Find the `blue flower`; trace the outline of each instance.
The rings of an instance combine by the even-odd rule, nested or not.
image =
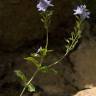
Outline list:
[[[40,0],[40,1],[37,5],[38,11],[41,11],[45,12],[49,6],[54,6],[51,4],[51,0]]]
[[[80,15],[81,19],[85,20],[83,19],[88,18],[89,18],[90,12],[89,12],[87,8],[86,10],[86,5],[80,5],[80,7],[79,5],[75,11],[74,9],[74,15]]]

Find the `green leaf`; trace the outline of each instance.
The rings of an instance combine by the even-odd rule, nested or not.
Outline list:
[[[29,92],[34,92],[35,90],[35,88],[31,82],[29,85],[26,85],[28,80],[27,79],[23,72],[19,70],[15,70],[16,75],[22,80],[23,84],[23,86],[27,86],[25,87],[27,88]]]
[[[70,42],[67,38],[66,41],[67,43],[71,43]]]
[[[52,68],[50,68],[50,71],[54,72],[56,75],[58,73],[57,70],[56,70]]]
[[[47,66],[42,66],[40,69],[41,71],[45,73],[49,71],[49,67]]]
[[[23,58],[26,60],[33,63],[36,67],[40,67],[42,65],[39,63],[40,62],[35,59],[36,58],[30,57],[25,57],[27,58]]]
[[[67,45],[65,45],[65,48],[68,49],[70,47],[67,43]]]
[[[80,20],[79,16],[76,16],[76,17],[77,20],[75,20],[79,22]]]
[[[34,85],[30,83],[27,87],[29,92],[35,92],[35,86]]]
[[[39,50],[40,55],[42,56],[46,56],[47,52],[47,48],[44,48],[40,47]]]
[[[41,20],[44,24],[44,19],[42,18],[41,19]]]
[[[47,52],[53,52],[53,50],[47,50]]]
[[[22,80],[24,84],[27,82],[27,79],[23,72],[19,70],[16,70],[14,71],[18,77]]]
[[[47,13],[49,18],[51,16],[53,15],[53,11],[50,11]]]

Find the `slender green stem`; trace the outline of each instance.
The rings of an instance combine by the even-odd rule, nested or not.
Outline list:
[[[74,42],[73,41],[70,47],[66,52],[60,59],[53,63],[48,66],[49,67],[51,67],[57,64],[65,58],[67,54],[71,51],[70,49],[72,46]]]
[[[46,27],[46,44],[45,48],[47,49],[48,45],[48,27]]]
[[[20,95],[21,96],[22,96],[25,91],[25,90],[27,86],[25,86],[22,91]]]
[[[31,78],[27,83],[23,89],[20,95],[20,96],[24,96],[23,95],[27,87],[35,77],[39,71],[38,68],[34,73]]]
[[[41,66],[42,65],[44,58],[44,56],[42,56],[40,62]]]
[[[67,50],[65,54],[57,61],[49,65],[48,67],[51,67],[57,64],[65,58],[68,53],[72,50],[72,48],[74,45],[77,39],[79,39],[78,35],[76,35],[70,46]],[[82,21],[81,23],[80,21],[80,27],[79,25],[78,32],[80,30],[81,26]]]
[[[64,59],[69,52],[66,52],[60,59],[53,63],[48,66],[49,68],[57,64]]]

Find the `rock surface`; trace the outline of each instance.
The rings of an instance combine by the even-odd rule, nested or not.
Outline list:
[[[79,92],[75,95],[73,96],[96,96],[96,87],[95,87],[91,89],[87,89]]]
[[[96,86],[96,75],[95,77],[96,71],[96,41],[91,38],[90,40],[83,39],[83,40],[79,47],[76,51],[71,54],[70,58],[72,63],[73,63],[75,72],[73,77],[75,78],[74,84],[77,86],[79,86],[77,87],[81,89],[86,88],[90,88],[94,86]]]

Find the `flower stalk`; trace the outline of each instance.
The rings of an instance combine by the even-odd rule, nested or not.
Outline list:
[[[34,73],[31,78],[26,84],[22,91],[21,90],[20,96],[24,96],[23,95],[27,87],[33,80],[36,76],[39,71],[38,68]]]
[[[31,54],[31,56],[24,59],[26,60],[31,62],[31,63],[35,65],[36,69],[36,70],[33,74],[29,81],[27,79],[25,75],[20,71],[16,71],[18,77],[20,77],[22,81],[23,81],[25,86],[24,87],[19,96],[23,96],[23,95],[25,91],[25,90],[29,88],[28,92],[29,91],[30,92],[34,92],[34,88],[35,89],[33,85],[31,83],[36,76],[37,76],[38,72],[48,72],[49,70],[53,71],[51,70],[56,71],[50,67],[52,67],[62,61],[66,56],[66,54],[67,56],[69,52],[73,50],[78,42],[78,41],[81,37],[82,32],[83,30],[83,26],[82,28],[83,23],[86,18],[89,18],[90,12],[89,12],[87,8],[86,10],[86,5],[81,5],[77,7],[78,8],[74,10],[74,14],[76,17],[76,23],[74,29],[74,31],[72,32],[70,37],[66,40],[67,44],[65,47],[66,47],[66,51],[64,55],[59,59],[55,62],[49,65],[48,66],[43,64],[45,62],[43,62],[45,58],[45,57],[50,50],[48,50],[48,38],[49,38],[48,34],[49,30],[49,26],[51,22],[51,17],[53,13],[53,11],[47,11],[47,8],[51,6],[51,7],[55,5],[53,5],[51,4],[51,0],[40,0],[40,1],[37,5],[38,11],[40,11],[41,17],[41,21],[43,22],[46,33],[46,42],[44,48],[40,47],[37,51],[36,53]]]

